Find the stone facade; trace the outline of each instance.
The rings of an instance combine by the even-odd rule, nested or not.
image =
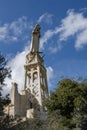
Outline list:
[[[46,70],[44,66],[44,61],[42,57],[40,51],[39,53],[39,48],[40,30],[40,26],[38,25],[36,25],[32,33],[31,47],[29,52],[26,56],[26,62],[24,66],[25,72],[25,77],[24,88],[19,95],[17,85],[17,83],[12,83],[11,94],[10,93],[11,98],[11,102],[9,110],[9,114],[15,116],[17,115],[18,116],[30,118],[33,118],[35,113],[37,115],[41,118],[45,118],[45,108],[43,108],[43,103],[44,99],[48,96],[48,92],[47,79]]]

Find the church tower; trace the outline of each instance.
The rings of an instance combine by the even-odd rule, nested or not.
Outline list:
[[[48,96],[48,90],[47,81],[47,77],[46,70],[44,66],[44,61],[42,57],[40,51],[39,53],[39,48],[40,32],[40,26],[38,25],[36,25],[32,33],[32,37],[30,51],[26,56],[26,63],[24,67],[25,69],[25,80],[24,89],[26,90],[30,89],[29,90],[31,94],[31,96],[29,96],[29,99],[31,103],[30,102],[30,106],[31,108],[35,107],[35,109],[37,109],[39,111],[43,111],[43,103],[44,99]],[[35,99],[36,99],[38,103],[35,103]],[[38,106],[39,104],[39,108]]]
[[[11,94],[11,105],[9,106],[13,106],[10,109],[10,111],[11,115],[15,116],[16,115],[23,117],[31,118],[35,117],[32,115],[36,114],[41,118],[47,117],[46,116],[45,108],[43,108],[43,103],[44,99],[48,96],[47,76],[43,58],[41,55],[41,52],[39,50],[40,30],[40,26],[38,25],[37,24],[33,30],[32,34],[31,45],[29,53],[26,56],[26,62],[24,66],[25,72],[25,77],[24,88],[19,95],[17,85],[18,84],[14,83],[13,82],[10,96]]]

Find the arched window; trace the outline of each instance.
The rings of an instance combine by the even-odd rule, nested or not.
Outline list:
[[[28,84],[31,84],[31,74],[29,72],[28,77]]]
[[[43,84],[43,80],[42,73],[40,73],[40,80],[41,84]]]
[[[36,85],[33,89],[33,93],[36,94],[38,93],[38,85]]]
[[[33,83],[37,84],[38,79],[38,75],[37,72],[34,72],[33,75]]]
[[[33,105],[31,101],[30,102],[30,109],[34,108],[33,107]]]

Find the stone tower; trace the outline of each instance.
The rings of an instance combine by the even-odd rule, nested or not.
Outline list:
[[[32,112],[33,114],[35,113],[42,118],[44,118],[45,114],[45,108],[43,108],[43,103],[44,99],[48,96],[48,92],[47,79],[46,70],[44,66],[44,61],[41,55],[41,52],[39,52],[39,48],[40,32],[40,26],[38,25],[36,25],[34,29],[33,28],[31,43],[30,51],[29,52],[26,56],[26,62],[24,66],[25,70],[25,75],[24,90],[22,90],[21,94],[18,94],[17,90],[17,86],[16,84],[16,89],[13,87],[11,91],[11,104],[12,102],[14,107],[15,113],[14,115],[27,116],[29,118],[33,117]],[[13,94],[14,92],[14,96]],[[15,101],[16,99],[16,103]]]
[[[35,106],[34,102],[33,96],[35,97],[38,103],[39,107],[40,108],[37,108],[38,110],[42,111],[43,101],[48,95],[48,91],[47,80],[46,70],[44,66],[44,61],[40,54],[39,50],[39,46],[40,32],[40,26],[38,25],[36,25],[32,33],[32,38],[30,51],[26,56],[26,63],[24,67],[25,67],[25,86],[24,84],[25,89],[29,89],[32,96],[30,96],[31,106],[33,109],[34,105],[36,108],[37,107],[37,105],[36,106]]]

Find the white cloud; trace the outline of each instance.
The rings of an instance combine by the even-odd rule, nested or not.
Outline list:
[[[47,73],[48,85],[50,88],[52,85],[52,80],[54,77],[54,71],[52,67],[50,66],[45,69],[47,69]]]
[[[5,40],[7,36],[8,29],[8,25],[6,24],[2,25],[4,26],[0,26],[0,40]]]
[[[62,20],[61,23],[61,28],[60,26],[61,30],[60,35],[60,40],[65,40],[70,36],[76,35],[74,34],[81,32],[79,31],[83,31],[86,27],[87,29],[87,23],[86,25],[87,19],[87,17],[86,19],[83,15],[83,13],[77,13],[71,10],[67,12],[67,17]]]
[[[46,42],[54,35],[54,31],[52,30],[47,30],[43,36],[40,40],[40,48],[43,49],[44,47],[44,43],[48,43]]]
[[[85,12],[87,11],[87,8],[81,8],[80,11],[84,13]]]
[[[48,40],[52,38],[54,36],[58,34],[61,30],[61,28],[55,27],[54,31],[53,29],[52,31],[51,29],[46,31],[43,36],[42,38],[41,36],[40,43],[40,48],[43,49],[44,49],[44,44],[48,42]],[[60,47],[59,43],[58,45],[58,49]]]
[[[53,48],[54,47],[49,47],[49,51],[52,53],[56,53],[58,50],[58,48],[57,47]]]
[[[37,23],[42,23],[43,22],[47,24],[50,24],[50,26],[53,22],[53,15],[48,13],[43,13],[45,14],[41,15],[37,21]]]
[[[19,18],[15,21],[14,21],[10,24],[9,29],[12,30],[12,31],[15,36],[19,36],[27,30],[31,28],[32,28],[32,26],[28,21],[27,17],[23,16],[24,17]]]
[[[64,41],[68,40],[68,38],[73,36],[75,39],[74,45],[76,49],[79,49],[83,47],[87,44],[86,31],[87,33],[87,17],[83,15],[85,14],[82,12],[76,12],[73,10],[68,10],[67,12],[67,16],[61,20],[61,24],[57,26],[52,29],[47,30],[41,38],[40,43],[40,48],[43,49],[44,49],[44,43],[47,43],[52,37],[56,36],[58,38],[57,42],[55,43],[56,49],[54,47],[54,50],[51,49],[49,50],[52,51],[56,52],[60,49],[58,49],[60,46],[58,43],[58,40],[61,42],[61,47]],[[28,37],[30,29],[32,29],[32,23],[29,22],[27,17],[23,16],[15,20],[10,23],[3,24],[1,25],[0,23],[0,41],[9,42],[16,42],[20,40],[28,39]],[[37,21],[38,23],[47,22],[45,23],[49,24],[53,22],[53,15],[48,13],[43,13],[45,14],[41,15]]]
[[[8,93],[10,91],[11,87],[11,83],[13,82],[17,82],[18,86],[18,89],[19,91],[23,89],[24,85],[24,74],[25,70],[24,72],[25,57],[28,52],[28,47],[26,47],[25,50],[17,54],[14,58],[9,61],[8,66],[11,68],[12,72],[12,74],[11,72],[12,78],[11,79],[7,78],[6,77],[5,82],[7,85],[4,89],[3,94],[4,92],[4,95]]]
[[[54,36],[56,35],[58,38],[59,42],[60,42],[61,42],[61,46],[60,44],[58,44],[58,42],[55,43],[56,47],[58,48],[62,46],[63,42],[64,41],[68,40],[68,38],[73,36],[75,41],[74,44],[76,45],[74,45],[76,49],[80,49],[86,45],[87,43],[87,35],[86,37],[87,31],[87,17],[84,16],[83,12],[76,12],[73,10],[68,10],[67,12],[67,16],[61,20],[61,24],[57,26],[52,30],[52,29],[46,31],[41,39],[41,48],[44,49],[44,43],[47,43],[49,39],[50,39]],[[55,49],[57,50],[59,49]]]
[[[0,41],[6,42],[10,42],[15,41],[15,42],[19,40],[22,40],[26,38],[26,35],[30,34],[29,33],[29,31],[32,27],[32,23],[29,22],[27,18],[28,17],[23,16],[17,19],[18,20],[13,21],[10,23],[8,23],[0,25]]]
[[[80,34],[79,32],[79,36],[78,34],[76,40],[75,48],[79,49],[83,48],[83,46],[87,44],[87,29],[84,29]]]

